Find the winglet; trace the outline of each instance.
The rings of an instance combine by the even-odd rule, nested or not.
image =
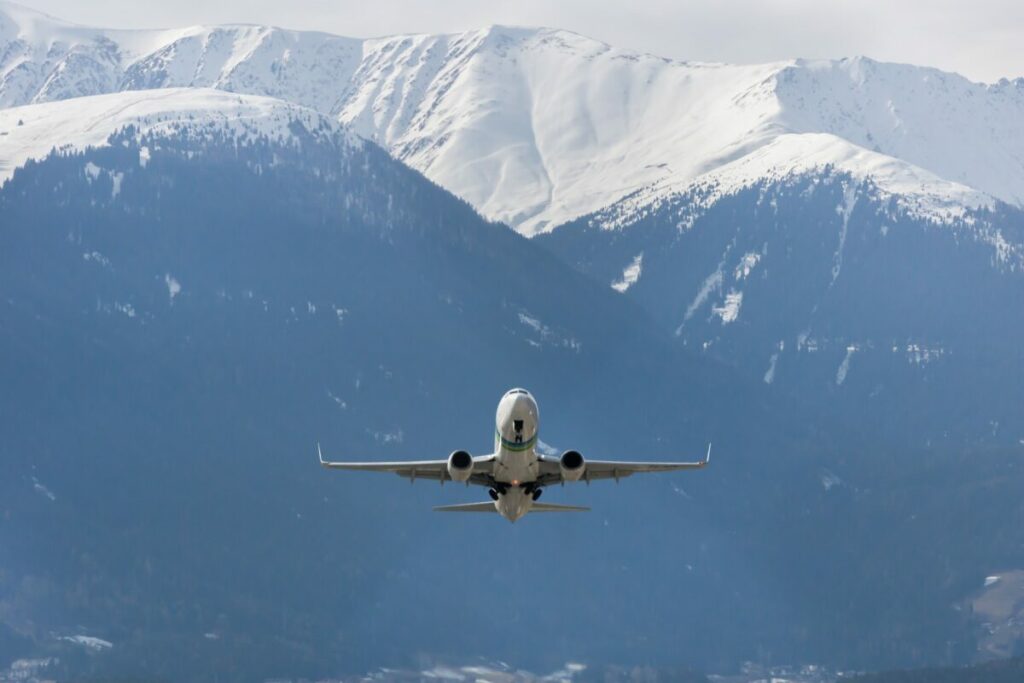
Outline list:
[[[712,445],[710,441],[708,447],[706,454],[703,464],[705,465],[709,464],[711,455],[711,447]]]
[[[321,448],[319,442],[317,442],[317,449],[319,460],[321,465],[326,466],[327,464],[324,460],[322,454]]]

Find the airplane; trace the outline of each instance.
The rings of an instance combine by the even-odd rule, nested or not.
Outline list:
[[[538,405],[532,395],[523,388],[514,388],[505,393],[497,407],[494,453],[474,457],[464,450],[456,450],[445,460],[404,461],[394,462],[339,462],[325,461],[318,443],[317,448],[321,465],[326,468],[350,470],[392,472],[413,482],[418,479],[449,481],[488,487],[491,501],[435,507],[436,512],[496,512],[513,523],[530,512],[571,512],[586,511],[591,508],[537,502],[546,486],[568,482],[621,479],[636,473],[699,469],[706,467],[710,460],[711,448],[710,444],[703,460],[692,462],[652,462],[588,461],[576,450],[566,450],[559,458],[537,453],[539,418]]]

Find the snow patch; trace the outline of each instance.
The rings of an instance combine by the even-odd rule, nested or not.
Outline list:
[[[533,339],[526,339],[527,343],[536,348],[540,348],[543,343],[549,346],[568,348],[574,352],[579,353],[582,347],[582,343],[575,338],[563,336],[557,333],[538,319],[525,312],[518,312],[518,318],[520,323],[540,335],[540,341]]]
[[[851,358],[860,348],[856,345],[849,345],[846,349],[846,353],[837,371],[835,381],[837,386],[841,386],[847,377],[849,371]]]
[[[547,328],[537,319],[525,313],[520,312],[518,316],[520,323],[538,332],[544,332]]]
[[[94,651],[100,651],[112,648],[113,644],[111,642],[95,637],[83,635],[76,635],[74,636],[62,636],[60,640],[73,643]]]
[[[51,501],[55,501],[56,497],[54,493],[34,477],[32,477],[33,487],[34,491],[47,498]]]
[[[136,312],[132,304],[126,303],[115,302],[113,305],[114,310],[124,314],[129,318],[136,318]]]
[[[769,366],[763,377],[763,382],[769,385],[773,383],[775,376],[779,353],[773,353],[771,357],[770,356]]]
[[[621,293],[626,291],[637,282],[640,276],[642,267],[643,252],[640,252],[623,271],[621,278],[617,281],[612,283],[612,288]]]
[[[713,307],[712,312],[720,317],[723,325],[734,322],[738,317],[742,303],[743,297],[743,292],[732,290],[727,294],[723,305],[719,307]]]
[[[151,157],[150,151],[147,146],[141,146],[139,150],[139,164],[142,169],[146,168]]]
[[[110,263],[109,259],[97,251],[92,251],[90,252],[86,252],[82,254],[84,260],[88,262],[95,262],[104,267],[109,267]]]
[[[698,309],[704,305],[712,292],[717,290],[721,287],[723,280],[723,273],[724,257],[714,272],[711,273],[703,282],[695,297],[686,310],[683,321],[675,331],[675,336],[680,336],[685,325],[692,317]]]
[[[121,186],[124,176],[123,172],[112,172],[110,175],[112,182],[111,199],[115,199],[120,194]]]
[[[326,392],[328,397],[342,410],[346,410],[348,406],[346,401],[335,395],[329,388]]]
[[[827,470],[823,470],[820,475],[820,481],[825,491],[830,491],[833,487],[842,483],[842,480],[835,474]]]
[[[749,252],[744,254],[734,271],[734,279],[738,281],[746,279],[754,269],[762,257],[761,253],[753,252]]]
[[[838,245],[833,257],[832,277],[829,288],[834,284],[840,273],[842,265],[843,254],[848,232],[849,221],[857,201],[857,186],[851,183],[844,187],[844,203],[836,208],[837,212],[842,216],[842,222],[839,235]]]
[[[928,364],[943,357],[946,353],[945,347],[937,346],[929,346],[919,343],[909,343],[904,346],[894,345],[892,348],[893,353],[904,353],[909,363],[919,366]]]
[[[182,290],[180,283],[176,278],[169,273],[166,273],[164,280],[168,290],[169,298],[172,303],[175,298]]]

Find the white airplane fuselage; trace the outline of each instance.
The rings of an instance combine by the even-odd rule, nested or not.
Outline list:
[[[531,486],[538,478],[539,468],[536,446],[538,441],[539,413],[537,403],[531,394],[523,389],[513,389],[505,394],[499,402],[496,415],[494,480],[499,483],[508,485],[501,487],[495,505],[499,513],[511,521],[515,521],[529,512],[533,504],[535,487]]]

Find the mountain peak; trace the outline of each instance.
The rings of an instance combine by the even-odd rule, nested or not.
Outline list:
[[[923,180],[922,196],[941,196],[949,187],[968,188],[949,197],[984,195],[1024,206],[1024,150],[1024,78],[985,86],[947,72],[857,56],[836,60],[795,60],[753,65],[706,64],[676,61],[618,48],[564,29],[496,24],[458,34],[402,35],[367,40],[241,24],[172,30],[114,31],[81,28],[8,3],[0,5],[0,108],[128,90],[198,87],[279,98],[332,116],[461,197],[490,219],[506,222],[527,235],[539,233],[632,196],[654,197],[714,178],[735,177],[733,163],[750,171],[771,158],[773,175],[807,167],[802,158],[777,158],[779,151],[815,148],[814,158],[887,183],[895,177]],[[779,138],[787,135],[811,136],[797,144]],[[913,185],[900,182],[890,188],[898,195]]]

